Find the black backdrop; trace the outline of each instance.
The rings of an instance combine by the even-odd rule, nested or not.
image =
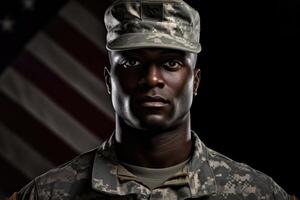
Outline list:
[[[271,176],[280,185],[290,193],[295,193],[299,196],[300,192],[299,181],[300,177],[299,152],[299,142],[298,138],[299,130],[299,78],[298,67],[300,67],[298,39],[300,35],[299,20],[300,3],[296,0],[284,0],[269,2],[242,1],[238,2],[211,2],[200,0],[202,1],[188,1],[199,9],[202,20],[202,30],[201,39],[203,50],[199,57],[199,65],[202,70],[202,81],[199,93],[194,103],[192,111],[192,126],[199,134],[202,140],[210,147],[237,161],[244,162],[257,169]]]

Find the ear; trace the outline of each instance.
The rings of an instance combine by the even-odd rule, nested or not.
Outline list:
[[[201,76],[201,72],[200,68],[196,67],[195,66],[194,73],[194,77],[193,88],[194,96],[198,95],[197,94],[197,91],[200,84]]]
[[[104,73],[105,81],[108,93],[109,94],[111,94],[111,77],[109,69],[106,67],[104,69]]]

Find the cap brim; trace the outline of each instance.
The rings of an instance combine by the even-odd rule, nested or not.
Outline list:
[[[125,34],[118,37],[114,40],[110,42],[107,43],[106,48],[111,51],[132,50],[132,49],[147,48],[155,47],[158,48],[164,48],[180,50],[194,53],[198,53],[201,51],[201,47],[200,43],[192,43],[182,38],[180,38],[172,37],[166,34],[156,33],[149,34],[137,33],[128,33],[130,34]]]

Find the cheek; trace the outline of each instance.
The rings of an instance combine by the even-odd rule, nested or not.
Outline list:
[[[171,81],[169,85],[173,94],[174,99],[174,104],[175,108],[177,111],[190,109],[192,103],[193,97],[193,78],[192,73],[186,72],[188,73],[183,74],[184,76],[181,75],[175,76],[170,79]]]
[[[112,104],[114,108],[114,109],[118,114],[122,109],[123,111],[126,104],[125,100],[127,99],[126,90],[127,89],[123,87],[125,86],[120,79],[112,78],[111,85],[111,92]]]
[[[191,78],[190,80],[185,83],[182,89],[181,93],[178,94],[178,102],[179,100],[182,107],[190,109],[192,103],[193,97],[193,82]]]
[[[111,93],[112,103],[115,110],[117,111],[120,103],[121,103],[119,99],[120,99],[120,95],[121,97],[123,93],[122,88],[121,86],[120,88],[120,82],[116,81],[117,80],[112,79],[111,84]]]
[[[133,89],[134,91],[137,86],[138,78],[139,77],[137,72],[131,71],[127,71],[119,70],[121,71],[117,71],[114,77],[118,77],[119,78],[115,78],[116,82],[116,89],[123,93],[124,95],[132,93]]]
[[[130,98],[131,94],[136,86],[134,78],[125,73],[119,73],[117,74],[112,74],[111,88],[111,92],[112,104],[114,109],[116,113],[124,117],[128,114],[125,113],[129,113],[130,107]]]
[[[189,96],[193,95],[193,78],[192,73],[188,70],[187,70],[183,73],[173,74],[175,75],[167,77],[168,83],[170,84],[168,84],[172,91],[175,98],[189,97]]]

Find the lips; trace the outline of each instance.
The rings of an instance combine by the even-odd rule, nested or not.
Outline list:
[[[143,106],[146,107],[163,107],[170,103],[167,99],[161,96],[156,95],[154,96],[145,96],[138,98],[138,102]]]

